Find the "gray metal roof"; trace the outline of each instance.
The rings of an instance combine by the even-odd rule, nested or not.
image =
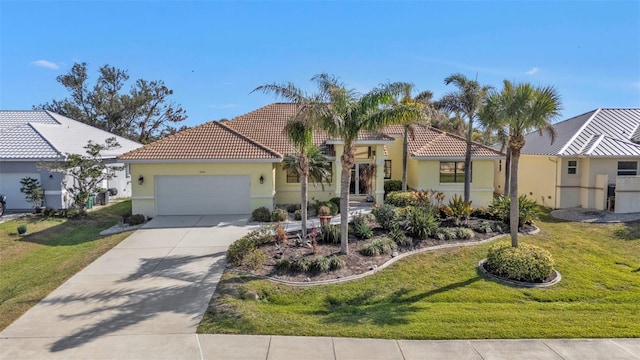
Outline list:
[[[537,132],[525,136],[526,144],[522,151],[523,154],[553,155],[564,156],[600,156],[604,157],[619,156],[640,156],[640,144],[636,143],[640,126],[640,109],[623,109],[601,108],[555,124],[556,138],[552,145],[549,136],[545,134],[541,137]]]
[[[108,138],[115,136],[121,148],[106,152],[101,155],[106,158],[112,158],[125,152],[133,150],[142,145],[135,142],[52,112],[36,110],[14,111],[0,110],[0,159],[37,159],[42,160],[59,158],[67,153],[80,154],[85,154],[84,148],[89,140],[98,143],[103,143]]]

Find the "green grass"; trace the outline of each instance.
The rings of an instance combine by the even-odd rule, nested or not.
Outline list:
[[[125,238],[131,232],[102,237],[99,232],[115,224],[122,215],[132,209],[129,201],[114,204],[89,213],[88,218],[81,220],[70,220],[57,218],[29,217],[0,223],[0,331],[6,327],[69,278]],[[21,236],[16,233],[19,225],[27,225],[28,232]]]
[[[483,278],[475,269],[476,264],[485,257],[490,244],[467,248],[450,249],[414,255],[372,276],[348,283],[308,288],[295,288],[233,273],[225,273],[210,307],[197,331],[203,333],[259,334],[409,339],[539,338],[640,337],[640,223],[603,225],[562,222],[544,217],[540,224],[542,231],[538,235],[523,237],[519,241],[540,246],[550,251],[563,278],[560,283],[550,288],[540,289],[514,288]],[[260,295],[260,301],[242,300],[242,294],[250,289]]]

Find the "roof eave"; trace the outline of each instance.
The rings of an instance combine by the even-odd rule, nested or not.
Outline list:
[[[119,159],[117,160],[123,163],[147,163],[151,164],[164,163],[239,163],[277,163],[282,162],[282,158],[260,158],[256,159],[248,158],[244,158],[242,159]]]

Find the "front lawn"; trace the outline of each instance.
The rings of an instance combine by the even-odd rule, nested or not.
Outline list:
[[[0,330],[5,328],[25,312],[73,275],[127,237],[131,232],[102,237],[99,232],[117,223],[121,216],[131,210],[130,200],[114,204],[92,212],[84,220],[70,220],[59,218],[33,216],[0,223]],[[18,235],[16,228],[21,225],[26,225],[28,230],[25,235]]]
[[[414,255],[370,277],[347,283],[306,288],[296,288],[229,272],[225,273],[209,308],[198,329],[198,333],[260,334],[408,339],[540,338],[640,337],[640,222],[612,225],[584,224],[558,221],[545,216],[539,224],[542,230],[538,235],[522,237],[520,241],[540,246],[550,251],[563,278],[559,284],[547,289],[525,289],[506,286],[481,277],[474,267],[484,257],[490,244],[474,247],[443,250]],[[258,293],[260,301],[252,300],[251,292]]]

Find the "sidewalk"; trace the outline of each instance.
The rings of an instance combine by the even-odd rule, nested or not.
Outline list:
[[[261,336],[191,334],[144,335],[120,335],[100,337],[91,342],[56,352],[49,350],[57,338],[0,339],[1,359],[138,359],[237,360],[299,360],[303,359],[326,360],[410,360],[414,359],[463,360],[509,360],[513,359],[544,360],[549,359],[564,360],[636,360],[640,359],[640,339],[590,339],[516,340],[430,340],[426,341],[307,337]]]

